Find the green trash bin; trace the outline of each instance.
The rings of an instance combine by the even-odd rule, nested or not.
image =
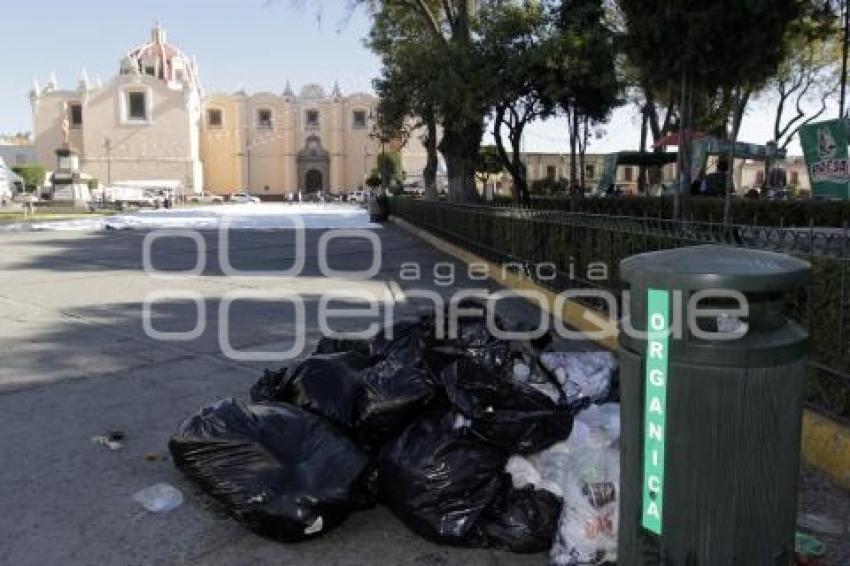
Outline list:
[[[810,267],[806,262],[781,254],[720,246],[699,246],[648,253],[628,258],[620,264],[621,277],[630,292],[620,333],[622,448],[618,553],[620,565],[660,564],[704,566],[790,564],[793,558],[802,419],[802,385],[806,369],[807,333],[785,316],[788,293],[807,283]],[[749,309],[746,316],[739,310],[742,295]]]

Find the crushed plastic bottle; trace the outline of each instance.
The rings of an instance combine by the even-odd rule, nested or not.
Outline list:
[[[154,513],[166,513],[182,505],[183,501],[183,496],[181,491],[172,485],[165,483],[158,483],[143,489],[133,494],[132,498],[141,505],[148,511]]]

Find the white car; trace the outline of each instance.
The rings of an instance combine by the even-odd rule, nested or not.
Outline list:
[[[245,192],[238,192],[240,193],[235,193],[230,196],[230,202],[235,203],[260,203],[261,199],[250,194]]]
[[[364,203],[366,200],[366,196],[367,196],[365,191],[354,191],[348,194],[348,201],[351,202]]]
[[[223,204],[224,200],[221,196],[203,192],[201,193],[195,194],[189,197],[189,201],[193,203],[220,204]]]

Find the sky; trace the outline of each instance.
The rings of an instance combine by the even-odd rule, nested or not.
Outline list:
[[[6,24],[0,37],[0,52],[4,53],[3,79],[0,83],[0,134],[32,130],[32,116],[27,94],[36,78],[43,87],[52,71],[56,75],[60,88],[75,88],[84,67],[92,80],[99,76],[105,81],[116,74],[122,55],[148,40],[151,28],[157,20],[167,29],[169,41],[197,59],[205,92],[261,91],[282,92],[288,79],[296,91],[305,83],[319,83],[329,90],[337,80],[344,92],[371,91],[371,81],[380,71],[380,61],[362,45],[370,23],[364,11],[349,12],[346,0],[139,0],[132,2],[109,0],[79,0],[71,5],[58,0],[33,0],[29,2],[4,2],[3,13]],[[604,152],[638,148],[640,120],[631,106],[616,111],[602,138],[591,140],[589,152]],[[558,119],[530,126],[524,142],[526,151],[567,151],[566,123]],[[771,137],[773,116],[770,104],[753,103],[743,124],[740,140],[761,144]],[[790,154],[800,153],[796,143],[789,148]]]

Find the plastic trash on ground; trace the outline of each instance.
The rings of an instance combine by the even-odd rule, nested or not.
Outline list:
[[[370,488],[371,470],[368,457],[345,436],[323,418],[289,405],[271,404],[246,406],[231,399],[218,402],[185,421],[171,438],[169,448],[176,465],[226,508],[232,516],[259,534],[282,541],[293,542],[320,535],[342,522],[351,512],[371,506],[373,499]]]
[[[554,375],[566,393],[567,403],[571,406],[578,406],[583,402],[598,403],[607,400],[611,394],[613,385],[617,382],[618,363],[615,355],[609,352],[545,352],[540,355],[540,362],[546,369]]]
[[[572,434],[565,449],[538,457],[538,461],[542,458],[551,458],[542,467],[541,476],[545,478],[553,473],[558,455],[563,456],[558,463],[563,467],[564,473],[558,477],[563,494],[564,504],[551,554],[552,566],[570,566],[582,564],[601,564],[607,562],[617,562],[617,536],[620,476],[619,471],[619,405],[613,405],[594,406],[579,414],[576,418]]]
[[[359,377],[361,381],[357,394],[355,428],[357,432],[357,439],[364,445],[370,447],[379,447],[394,438],[403,427],[423,412],[435,395],[435,386],[427,371],[421,368],[405,366],[392,359],[388,358],[361,372]]]
[[[373,365],[368,365],[373,358],[363,356],[358,350],[317,355],[277,373],[267,372],[252,389],[252,399],[256,402],[264,401],[287,402],[323,416],[353,433],[353,437],[364,447],[377,449],[385,442],[394,438],[400,430],[422,412],[435,395],[435,384],[425,369],[403,364],[392,357],[382,359]]]
[[[569,436],[572,424],[572,413],[569,408],[561,406],[532,387],[496,374],[465,359],[460,359],[444,370],[441,376],[445,392],[451,404],[461,413],[472,421],[472,430],[483,439],[508,453],[528,454],[537,452],[565,439]]]
[[[501,549],[519,553],[533,553],[546,551],[550,548],[561,511],[561,501],[549,491],[534,488],[530,485],[519,489],[514,488],[509,477],[503,477],[501,488],[478,522],[476,536],[480,538],[483,546]]]
[[[184,499],[181,491],[172,485],[165,483],[158,483],[143,489],[133,494],[132,498],[141,505],[148,511],[154,513],[163,513],[168,512],[182,505]]]
[[[353,429],[356,417],[356,401],[360,384],[359,372],[368,367],[370,362],[368,357],[355,351],[316,355],[294,365],[288,369],[274,374],[267,372],[263,379],[252,389],[252,401],[257,402],[265,401],[286,402],[326,417],[338,425]]]
[[[474,540],[475,528],[479,519],[502,487],[502,472],[507,456],[501,451],[472,435],[464,428],[456,428],[458,415],[439,406],[411,425],[393,442],[385,446],[379,458],[378,471],[380,499],[412,530],[432,541],[466,546],[484,543],[480,540]]]

